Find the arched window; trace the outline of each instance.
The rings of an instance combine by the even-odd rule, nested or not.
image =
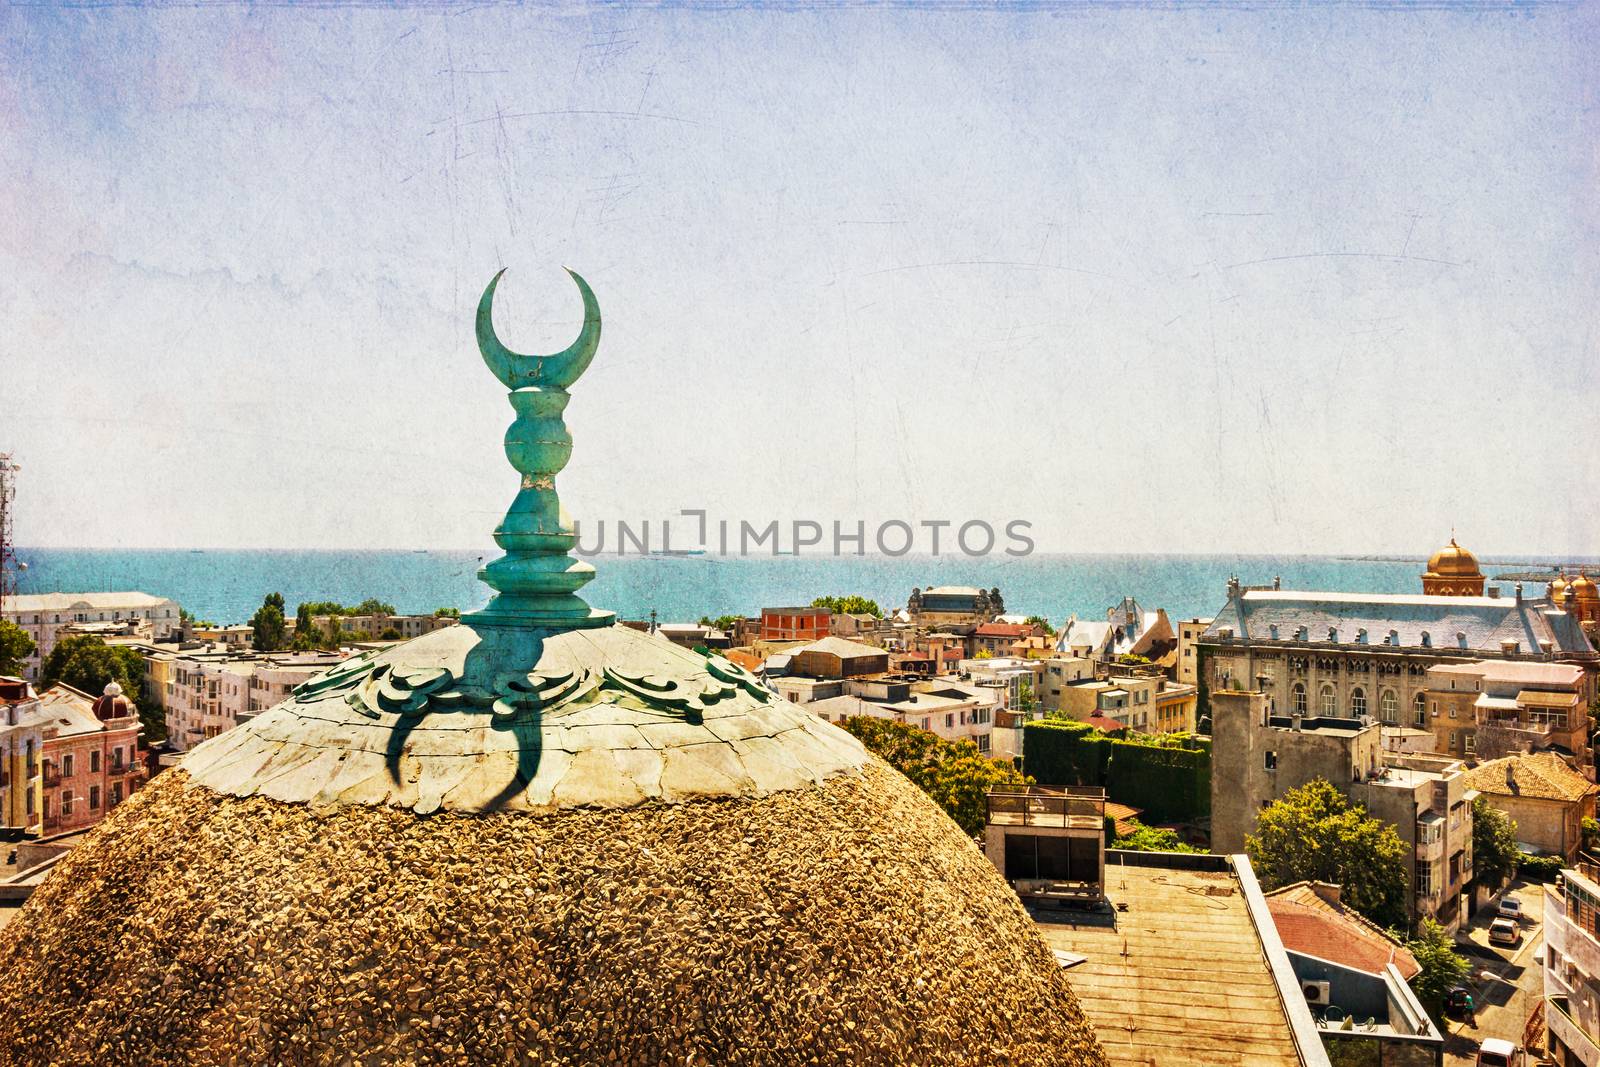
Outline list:
[[[1330,685],[1325,684],[1320,691],[1320,715],[1327,717],[1333,717],[1338,715],[1337,699],[1334,688]]]
[[[1419,691],[1415,696],[1413,701],[1414,713],[1414,723],[1417,728],[1425,727],[1427,722],[1425,693]]]
[[[1396,724],[1398,720],[1398,698],[1394,691],[1386,689],[1382,691],[1380,698],[1380,716],[1383,722],[1391,724]]]
[[[1296,682],[1292,688],[1293,708],[1294,712],[1305,716],[1307,709],[1307,696],[1304,684]]]
[[[1351,692],[1351,716],[1358,718],[1367,715],[1367,700],[1363,689],[1358,687]]]

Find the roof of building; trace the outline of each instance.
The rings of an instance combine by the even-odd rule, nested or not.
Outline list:
[[[1522,652],[1538,654],[1541,640],[1550,640],[1554,651],[1591,654],[1595,651],[1573,616],[1549,609],[1542,601],[1501,597],[1441,596],[1298,591],[1251,589],[1231,598],[1201,637],[1208,642],[1220,641],[1222,629],[1231,629],[1236,640],[1293,642],[1298,627],[1307,627],[1307,643],[1327,643],[1329,629],[1337,630],[1337,644],[1356,645],[1359,629],[1367,629],[1367,646],[1382,647],[1391,629],[1398,631],[1398,647],[1425,648],[1423,634],[1429,634],[1432,649],[1459,649],[1457,633],[1464,633],[1466,649],[1499,654],[1503,640],[1518,641]]]
[[[982,590],[974,587],[956,586],[937,586],[922,591],[924,596],[932,595],[955,596],[977,596]]]
[[[1114,638],[1114,629],[1109,622],[1069,617],[1058,634],[1055,644],[1057,651],[1069,652],[1074,648],[1086,647],[1093,652],[1109,647]]]
[[[1421,970],[1420,965],[1408,949],[1392,939],[1380,928],[1353,910],[1318,893],[1313,883],[1302,881],[1265,893],[1266,899],[1285,949],[1377,975],[1390,963],[1394,963],[1404,979],[1409,980]]]
[[[81,606],[96,610],[138,609],[170,605],[176,606],[173,600],[137,591],[113,592],[14,594],[6,597],[5,613],[9,615],[48,611],[62,611]]]
[[[1206,858],[1229,869],[1189,869],[1141,864],[1147,854],[1126,853],[1106,861],[1106,895],[1117,910],[1111,918],[1067,912],[1035,913],[1036,927],[1051,949],[1084,959],[1066,972],[1112,1066],[1143,1067],[1154,1064],[1249,1064],[1253,1067],[1297,1067],[1304,1062],[1294,1035],[1309,1027],[1308,1041],[1321,1047],[1303,1000],[1290,1008],[1264,945],[1278,940],[1264,905],[1257,903],[1266,931],[1260,930],[1230,857]],[[1290,1025],[1289,1011],[1301,1014],[1299,1029]],[[1280,945],[1276,950],[1284,968],[1289,967]]]
[[[1484,762],[1466,772],[1466,786],[1485,794],[1573,802],[1600,791],[1597,786],[1569,767],[1561,757],[1552,752],[1545,752],[1509,756]],[[1508,782],[1508,766],[1512,774]]]
[[[1474,662],[1441,664],[1429,668],[1430,672],[1451,675],[1482,678],[1486,681],[1567,688],[1579,685],[1584,677],[1584,669],[1576,664],[1497,660],[1479,660]]]
[[[1018,624],[998,622],[989,622],[977,626],[974,631],[974,635],[980,637],[1002,637],[1019,638],[1031,636],[1033,632],[1033,626],[1026,624]]]
[[[814,652],[831,655],[844,659],[886,656],[887,652],[883,648],[852,641],[838,636],[829,636],[787,651],[793,656]]]
[[[57,728],[61,737],[98,733],[104,730],[104,724],[94,713],[95,698],[72,687],[58,682],[38,694],[41,707],[48,717],[43,725]]]
[[[791,614],[831,614],[831,609],[820,606],[797,607],[763,607],[761,611],[763,615],[776,613]]]
[[[1115,719],[1099,714],[1092,714],[1084,721],[1089,725],[1107,732],[1128,729],[1127,724],[1120,722]]]

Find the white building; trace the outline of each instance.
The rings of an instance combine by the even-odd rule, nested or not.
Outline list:
[[[348,652],[237,653],[217,645],[175,652],[140,649],[148,655],[166,658],[162,673],[166,679],[160,694],[170,746],[183,752],[284,701],[295,687],[346,658]]]
[[[1600,869],[1583,862],[1574,869],[1564,870],[1556,886],[1544,896],[1544,975],[1546,1044],[1552,1058],[1563,1067],[1600,1065]]]
[[[98,623],[134,623],[136,629],[148,631],[150,636],[159,637],[178,628],[180,609],[176,601],[137,591],[122,592],[25,594],[6,597],[0,616],[22,628],[36,644],[35,652],[24,665],[24,676],[30,680],[37,680],[44,660],[56,645],[59,631],[68,626]]]

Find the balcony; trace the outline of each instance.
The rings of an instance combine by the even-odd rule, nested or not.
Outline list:
[[[1567,997],[1560,995],[1546,997],[1546,1024],[1551,1038],[1559,1041],[1572,1052],[1575,1059],[1588,1067],[1600,1067],[1600,1047],[1591,1036],[1587,1034],[1570,1013],[1570,1004]]]
[[[47,788],[58,786],[60,784],[62,776],[58,770],[51,768],[46,768],[42,777],[42,784]]]
[[[1043,828],[1092,830],[1097,833],[1104,833],[1105,791],[1098,787],[1057,787],[1033,786],[1024,791],[990,792],[987,797],[987,821],[989,825],[1021,826]]]

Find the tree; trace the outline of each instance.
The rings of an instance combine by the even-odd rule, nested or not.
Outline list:
[[[403,636],[399,630],[393,627],[388,627],[379,636],[379,640],[390,641],[396,641],[401,640]]]
[[[440,607],[435,610],[433,614],[435,618],[460,618],[460,609],[451,607]]]
[[[1036,626],[1043,630],[1046,636],[1055,636],[1056,631],[1047,618],[1039,615],[1029,615],[1025,621],[1029,625]]]
[[[165,722],[157,705],[142,706],[139,697],[145,672],[143,659],[131,648],[107,645],[101,638],[91,635],[69,636],[57,643],[45,660],[41,674],[42,686],[47,687],[59,682],[94,697],[100,696],[109,683],[114,682],[121,686],[123,694],[138,713],[148,742],[160,741],[166,737]]]
[[[739,620],[740,616],[729,614],[725,614],[714,618],[707,616],[702,616],[699,621],[699,625],[725,631],[732,629]]]
[[[0,674],[21,676],[27,660],[35,650],[36,644],[21,627],[7,620],[0,620]]]
[[[1137,851],[1160,852],[1199,853],[1205,850],[1185,844],[1174,830],[1146,826],[1134,820],[1131,833],[1114,837],[1109,848]]]
[[[284,599],[281,593],[275,592],[267,595],[262,606],[251,619],[253,630],[253,646],[257,651],[270,652],[283,648],[287,638],[287,630],[284,612]]]
[[[857,595],[847,596],[822,596],[814,599],[811,606],[827,608],[835,614],[865,614],[882,619],[883,613],[876,601]]]
[[[1443,927],[1430,917],[1424,917],[1419,926],[1417,936],[1405,943],[1422,969],[1409,982],[1417,996],[1434,1015],[1440,1015],[1446,993],[1465,979],[1470,972],[1469,962],[1455,950],[1451,937]]]
[[[1479,795],[1472,803],[1473,833],[1473,856],[1474,878],[1481,884],[1492,886],[1499,885],[1514,875],[1517,867],[1519,852],[1514,821]]]
[[[1580,826],[1583,850],[1592,854],[1600,850],[1600,821],[1590,817],[1583,817]]]
[[[986,816],[986,796],[991,790],[1007,786],[1022,787],[1034,781],[1020,774],[1010,762],[984,756],[971,741],[947,742],[932,733],[897,721],[867,716],[849,717],[841,725],[869,749],[927,793],[969,836],[982,832]]]
[[[354,607],[345,610],[340,614],[357,615],[396,615],[397,611],[394,605],[374,598],[367,598]]]
[[[1037,708],[1038,702],[1030,682],[1022,681],[1019,686],[1017,710],[1025,716],[1030,717]]]
[[[1407,850],[1393,826],[1368,816],[1364,807],[1352,803],[1324,779],[1319,778],[1289,792],[1259,812],[1255,832],[1246,837],[1245,849],[1265,889],[1272,889],[1305,879],[1341,884],[1343,902],[1384,928],[1406,927]]]

